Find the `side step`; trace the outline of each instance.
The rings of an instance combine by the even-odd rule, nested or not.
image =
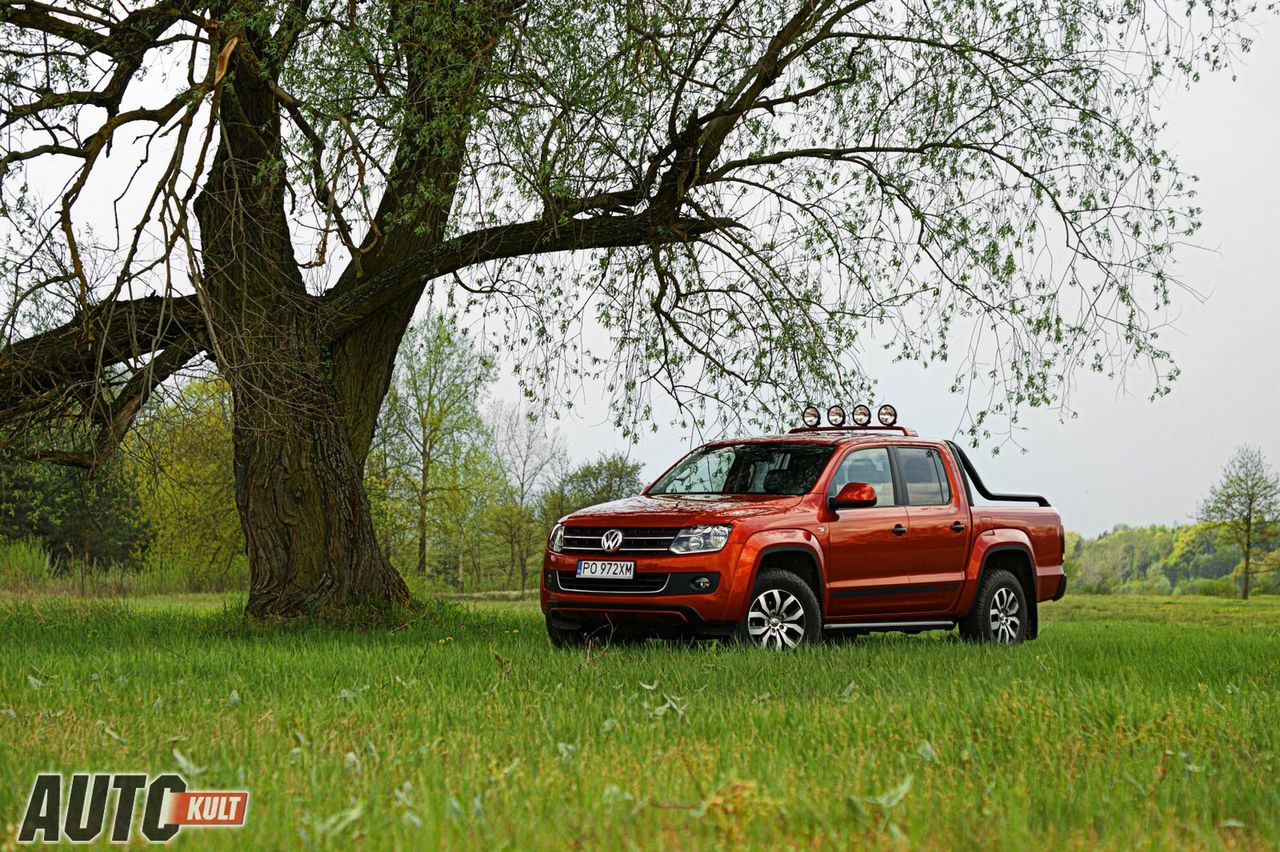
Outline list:
[[[897,631],[916,632],[926,630],[949,630],[957,626],[957,622],[953,620],[921,620],[917,621],[852,622],[828,623],[823,624],[823,630],[850,630],[871,632],[888,631]]]

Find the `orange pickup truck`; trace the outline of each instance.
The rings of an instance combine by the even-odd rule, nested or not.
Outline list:
[[[819,413],[812,406],[805,411],[806,426],[778,436],[716,441],[694,449],[637,496],[588,508],[561,518],[549,535],[541,581],[541,604],[552,644],[563,647],[598,639],[670,634],[731,637],[766,648],[790,649],[834,631],[919,631],[956,628],[965,638],[1009,644],[1037,637],[1039,602],[1061,599],[1067,582],[1063,572],[1064,532],[1058,514],[1042,496],[990,493],[961,448],[952,442],[922,439],[897,423],[892,406],[881,406],[878,425],[870,424],[870,409],[859,404],[849,426],[839,405],[828,410],[829,427],[818,427]]]

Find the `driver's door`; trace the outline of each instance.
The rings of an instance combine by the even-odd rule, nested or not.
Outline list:
[[[834,496],[847,482],[865,482],[876,489],[877,502],[874,506],[840,509],[837,517],[829,521],[827,571],[827,618],[848,621],[859,617],[889,615],[910,609],[910,581],[911,561],[906,543],[909,520],[906,507],[898,503],[888,448],[852,449],[840,463],[828,486],[827,497]]]

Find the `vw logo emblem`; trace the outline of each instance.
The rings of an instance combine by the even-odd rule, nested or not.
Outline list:
[[[601,546],[604,551],[610,553],[615,552],[621,547],[623,540],[623,534],[621,530],[615,529],[611,529],[604,533],[601,538]]]

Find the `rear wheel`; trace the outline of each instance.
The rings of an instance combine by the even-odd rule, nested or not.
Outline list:
[[[961,635],[966,639],[1011,645],[1022,642],[1026,637],[1029,612],[1025,592],[1017,578],[1009,572],[1001,569],[985,571],[970,613],[962,619],[959,626]]]
[[[797,575],[786,571],[769,570],[761,572],[756,581],[746,615],[739,623],[735,632],[736,638],[742,642],[773,650],[790,650],[808,642],[816,641],[821,631],[821,615],[818,601],[811,587]]]

